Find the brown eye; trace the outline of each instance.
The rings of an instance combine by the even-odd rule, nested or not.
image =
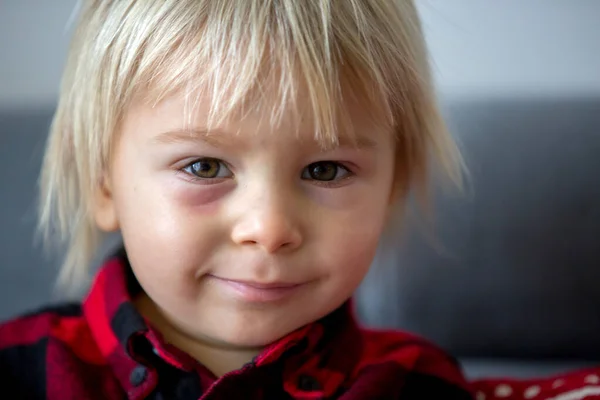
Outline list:
[[[338,175],[341,169],[342,172],[348,172],[345,168],[339,164],[335,162],[327,161],[322,161],[313,163],[307,166],[303,172],[302,177],[304,179],[319,181],[330,181],[341,178]]]
[[[183,169],[187,172],[197,177],[203,179],[211,179],[218,178],[227,177],[231,176],[231,173],[227,167],[223,162],[217,159],[206,158],[204,159],[200,159],[192,163]]]

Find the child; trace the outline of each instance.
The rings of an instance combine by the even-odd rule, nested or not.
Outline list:
[[[472,395],[455,362],[435,346],[406,333],[365,330],[354,321],[350,298],[369,268],[382,230],[410,191],[423,189],[432,161],[458,182],[460,161],[435,106],[423,37],[412,1],[353,0],[87,0],[84,4],[64,74],[60,98],[45,156],[41,178],[41,225],[48,237],[57,235],[69,248],[60,278],[63,285],[84,282],[102,232],[120,232],[125,247],[102,265],[82,305],[57,306],[13,320],[0,328],[0,371],[12,398],[63,399],[469,399]]]

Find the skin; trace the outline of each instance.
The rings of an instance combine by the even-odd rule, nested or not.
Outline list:
[[[339,146],[324,151],[312,137],[312,122],[303,121],[298,132],[290,116],[274,127],[261,123],[269,118],[258,110],[206,133],[208,108],[200,106],[196,111],[190,128],[184,132],[184,97],[175,95],[154,108],[141,102],[133,103],[124,117],[104,183],[97,195],[94,220],[105,231],[121,231],[132,268],[145,293],[136,300],[137,307],[163,335],[166,340],[194,357],[218,376],[239,368],[267,345],[335,310],[350,297],[367,273],[391,207],[394,163],[394,143],[390,133],[375,127],[359,105],[350,105],[353,125],[362,145],[352,147],[342,134]],[[260,284],[294,284],[274,299],[250,298],[239,292],[230,280],[245,281]],[[271,296],[274,290],[257,291]]]

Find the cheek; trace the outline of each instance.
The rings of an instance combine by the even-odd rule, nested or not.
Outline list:
[[[321,227],[321,244],[326,244],[321,249],[320,254],[322,265],[327,265],[331,276],[339,285],[347,287],[352,291],[358,286],[370,267],[377,249],[381,233],[385,225],[386,217],[386,212],[383,204],[372,204],[355,210],[350,213],[331,219]]]
[[[118,185],[115,195],[122,235],[134,272],[146,290],[152,291],[150,286],[157,286],[155,290],[163,290],[158,286],[163,286],[165,290],[175,291],[185,296],[188,287],[189,295],[193,295],[194,278],[200,268],[208,263],[219,238],[216,215],[218,211],[213,203],[204,204],[200,201],[193,202],[188,198],[179,196],[177,191],[157,180],[140,178],[136,180],[136,186]]]
[[[388,221],[393,177],[391,169],[380,168],[381,173],[373,179],[348,188],[341,188],[347,192],[336,200],[344,207],[327,208],[318,218],[317,234],[321,243],[327,245],[321,246],[321,255],[327,259],[324,265],[329,265],[332,271],[338,274],[339,278],[358,284],[369,268],[375,255],[381,234]]]

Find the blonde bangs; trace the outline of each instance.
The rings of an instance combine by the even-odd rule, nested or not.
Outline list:
[[[314,124],[314,138],[325,146],[335,144],[341,135],[352,139],[354,134],[348,101],[360,104],[362,110],[369,113],[374,124],[388,130],[397,140],[397,179],[402,194],[415,185],[425,186],[430,161],[438,162],[454,182],[460,183],[461,160],[438,112],[429,74],[427,54],[416,10],[412,1],[350,0],[339,1],[257,0],[86,0],[84,4],[65,70],[59,102],[47,148],[41,180],[40,226],[48,239],[55,237],[68,248],[60,280],[69,285],[82,282],[101,236],[92,218],[94,195],[109,164],[111,151],[121,120],[129,105],[140,97],[149,104],[156,104],[174,94],[184,93],[187,100],[186,114],[190,123],[199,100],[210,99],[209,128],[259,109],[273,126],[291,114],[299,121],[309,118]]]
[[[164,8],[161,17],[156,19],[156,10],[144,10],[154,17],[149,28],[154,34],[145,40],[138,39],[139,32],[132,30],[119,38],[122,42],[116,47],[139,57],[118,56],[128,60],[128,65],[121,65],[124,71],[136,71],[124,80],[118,91],[121,95],[145,93],[147,102],[156,103],[175,93],[184,93],[188,102],[187,114],[191,117],[200,98],[210,101],[209,125],[220,125],[230,118],[261,109],[271,125],[277,125],[285,116],[294,115],[296,119],[309,118],[313,121],[315,139],[325,144],[335,144],[340,132],[352,137],[350,117],[344,103],[350,96],[373,116],[373,121],[387,127],[393,126],[393,116],[386,77],[386,71],[380,70],[375,54],[368,54],[371,49],[381,48],[381,44],[364,42],[363,37],[370,37],[356,25],[357,16],[347,9],[348,15],[336,16],[327,8],[328,2],[308,2],[300,4],[295,1],[268,0],[261,2],[207,2],[206,7],[199,7],[197,2],[184,1],[173,3],[170,9]],[[298,98],[309,99],[309,107],[299,103]],[[341,21],[345,19],[355,19],[353,23]],[[181,15],[188,17],[181,21]]]

